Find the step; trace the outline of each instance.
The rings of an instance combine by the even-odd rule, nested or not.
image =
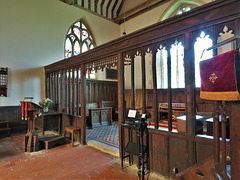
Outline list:
[[[9,122],[7,121],[0,121],[0,124],[9,124]]]
[[[65,138],[62,136],[41,136],[43,137],[39,137],[40,144],[46,148],[44,149],[49,149],[55,146],[56,145],[60,145],[65,144]]]
[[[10,128],[0,128],[0,132],[3,131],[10,131],[12,129]]]

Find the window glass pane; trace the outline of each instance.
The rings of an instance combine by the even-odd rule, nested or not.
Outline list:
[[[68,58],[72,56],[72,47],[71,42],[69,38],[68,37],[65,43],[65,58]]]
[[[195,85],[196,87],[200,87],[201,83],[200,78],[200,72],[199,65],[200,61],[204,60],[205,59],[211,58],[213,55],[213,51],[211,50],[208,51],[204,50],[212,46],[213,45],[212,40],[213,39],[209,38],[209,35],[204,35],[206,34],[202,31],[200,35],[196,40],[195,44],[194,44],[195,62]]]
[[[93,49],[94,47],[92,43],[90,46],[90,49]]]
[[[70,36],[70,37],[72,41],[73,42],[76,38],[72,33]]]
[[[157,88],[160,89],[167,88],[168,84],[167,67],[167,51],[165,47],[164,47],[160,49],[158,49],[156,56],[156,67],[157,83]]]
[[[71,28],[70,28],[67,34],[71,34],[72,32]]]
[[[74,28],[73,30],[76,37],[78,37],[79,40],[80,38],[80,30],[78,28]]]
[[[80,54],[80,46],[78,41],[76,41],[74,45],[74,55],[76,55]]]
[[[74,24],[76,26],[80,28],[80,22],[78,22]]]
[[[184,66],[184,47],[183,47],[181,42],[173,44],[170,51],[171,55],[171,87],[174,88],[184,88],[185,86]]]
[[[82,47],[82,53],[87,51],[88,49],[87,45],[86,44],[85,42]]]
[[[152,69],[152,53],[149,48],[147,52],[145,55],[145,68],[146,84],[146,89],[153,89],[153,76],[152,72],[153,74]]]
[[[82,23],[82,29],[87,29],[85,25]]]
[[[91,43],[92,42],[88,39],[84,40],[86,41],[89,46]]]
[[[83,30],[82,33],[82,40],[86,39],[87,37],[88,39],[88,32]]]

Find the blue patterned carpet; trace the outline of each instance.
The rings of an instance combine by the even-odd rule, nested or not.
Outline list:
[[[112,125],[107,125],[96,127],[92,129],[86,129],[86,137],[87,141],[93,140],[98,141],[105,144],[118,148],[119,148],[119,134],[118,121],[113,121]]]

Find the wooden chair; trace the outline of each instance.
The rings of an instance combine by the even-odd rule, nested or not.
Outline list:
[[[74,126],[68,126],[64,128],[64,138],[66,134],[66,132],[72,133],[71,134],[71,139],[72,137],[71,144],[73,147],[74,143],[74,133],[78,133],[79,139],[79,144],[80,142],[80,138],[81,140],[80,136],[81,132],[80,133],[80,128],[78,128]]]

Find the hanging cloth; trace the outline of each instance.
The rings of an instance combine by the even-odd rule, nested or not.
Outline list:
[[[240,89],[240,55],[238,50],[232,50],[230,51],[213,57],[213,58],[206,60],[200,62],[201,89],[200,90],[200,98],[209,100],[230,101],[236,101],[240,100],[239,87]]]

